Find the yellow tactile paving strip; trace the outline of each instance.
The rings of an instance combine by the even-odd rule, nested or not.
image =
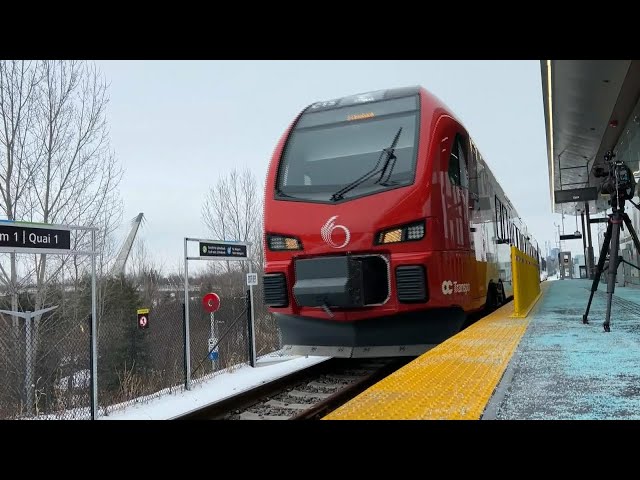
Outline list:
[[[483,412],[528,325],[529,318],[509,318],[513,311],[513,302],[512,301],[416,359],[368,389],[324,418],[328,420],[379,420],[456,419],[480,419]]]

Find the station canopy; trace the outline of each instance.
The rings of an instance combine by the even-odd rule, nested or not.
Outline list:
[[[640,119],[638,103],[640,92],[640,61],[622,60],[541,60],[541,71],[547,146],[549,182],[552,212],[574,215],[585,209],[585,202],[588,202],[590,214],[600,213],[608,208],[609,196],[601,194],[600,187],[604,178],[593,175],[596,168],[607,166],[604,157],[607,151],[615,151],[629,138],[633,145],[640,140]],[[622,159],[638,177],[640,152],[633,155],[616,154],[616,159]]]

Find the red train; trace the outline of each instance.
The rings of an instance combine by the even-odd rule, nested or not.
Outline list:
[[[538,258],[538,253],[513,207],[460,121],[441,101],[420,86],[371,92],[312,104],[300,113],[279,141],[270,163],[266,184],[264,217],[265,271],[263,282],[265,303],[278,320],[284,346],[296,353],[338,356],[377,356],[416,355],[459,331],[469,313],[503,304],[512,294],[510,259],[510,244]]]

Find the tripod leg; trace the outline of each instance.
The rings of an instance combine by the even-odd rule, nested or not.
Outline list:
[[[590,295],[585,313],[583,315],[583,324],[588,324],[588,316],[594,293],[597,290],[601,275],[603,271],[607,253],[609,249],[609,245],[612,233],[612,228],[611,217],[608,223],[600,253],[595,275],[593,281]]]
[[[622,217],[615,215],[610,219],[613,226],[611,242],[610,255],[609,270],[607,274],[608,279],[607,286],[607,304],[605,321],[603,325],[605,332],[610,332],[610,318],[612,298],[615,288],[616,275],[619,262],[618,254],[619,252],[619,244],[620,230],[622,223]]]

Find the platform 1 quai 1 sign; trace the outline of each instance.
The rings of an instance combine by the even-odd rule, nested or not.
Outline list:
[[[8,222],[4,221],[0,223],[0,248],[18,251],[22,249],[37,249],[60,250],[62,251],[71,249],[71,230],[57,227],[49,227],[44,224],[34,224],[22,222]]]

